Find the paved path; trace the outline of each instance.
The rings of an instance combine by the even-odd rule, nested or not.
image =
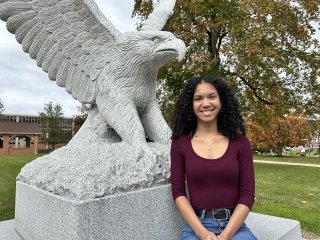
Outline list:
[[[316,167],[320,168],[320,164],[310,164],[300,163],[284,162],[276,161],[260,160],[254,160],[254,162],[259,163],[275,164],[282,165],[286,165],[301,166],[312,167]]]

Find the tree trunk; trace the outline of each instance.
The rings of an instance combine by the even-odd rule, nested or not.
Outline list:
[[[277,143],[276,146],[276,147],[275,151],[277,156],[283,156],[283,153],[282,155],[283,152],[282,153],[283,146],[281,143]]]

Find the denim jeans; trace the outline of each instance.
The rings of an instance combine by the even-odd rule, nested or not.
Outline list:
[[[215,220],[211,218],[200,218],[200,220],[204,227],[215,234],[218,235],[221,233],[226,226],[228,222],[228,220]],[[237,232],[233,237],[232,240],[257,240],[257,239],[246,225],[247,224],[243,223]],[[183,229],[180,238],[180,240],[199,240],[199,239],[191,228],[188,224],[186,224]]]

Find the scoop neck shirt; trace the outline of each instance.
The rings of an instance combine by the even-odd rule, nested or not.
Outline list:
[[[222,156],[214,159],[210,159],[199,156],[194,150],[192,146],[190,135],[183,135],[172,141],[170,153],[171,159],[171,177],[172,193],[174,200],[180,196],[188,196],[191,204],[194,208],[203,209],[230,208],[235,208],[237,204],[244,204],[250,209],[252,208],[254,201],[255,187],[254,170],[251,145],[248,139],[242,135],[234,139],[229,139],[228,147]]]

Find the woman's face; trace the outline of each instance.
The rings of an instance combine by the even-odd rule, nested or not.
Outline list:
[[[212,84],[204,82],[205,83],[202,83],[198,84],[195,90],[193,98],[193,110],[196,116],[198,121],[204,122],[206,123],[213,122],[217,120],[217,115],[218,115],[220,111],[222,106],[219,95],[216,89]]]

